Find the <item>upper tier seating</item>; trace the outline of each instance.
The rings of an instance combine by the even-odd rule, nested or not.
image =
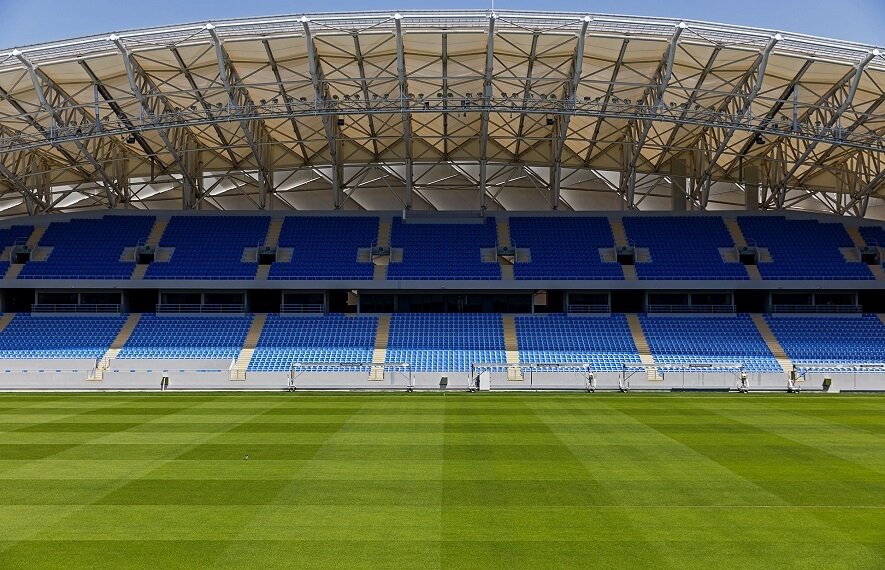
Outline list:
[[[0,229],[0,251],[4,250],[8,247],[18,244],[23,245],[33,232],[34,227],[27,225],[14,225],[9,228],[4,229]],[[5,257],[0,260],[0,276],[5,275],[9,268],[10,264],[10,257]]]
[[[145,275],[146,279],[254,279],[257,271],[257,262],[243,262],[244,249],[257,247],[266,240],[270,219],[264,216],[174,216],[170,221],[160,241],[160,247],[175,247],[171,259],[167,262],[154,262],[148,268]]]
[[[822,223],[815,220],[788,220],[781,216],[742,216],[737,218],[748,244],[769,249],[773,263],[758,263],[759,272],[764,279],[777,280],[811,280],[834,279],[871,280],[874,276],[865,265],[859,262],[848,263],[840,252],[839,247],[853,248],[854,244],[841,223]]]
[[[500,279],[500,268],[497,262],[487,263],[482,261],[481,248],[496,248],[496,227],[494,219],[488,218],[482,223],[438,223],[404,222],[399,218],[393,218],[390,247],[403,249],[402,263],[389,264],[387,275],[389,280],[432,279],[442,279],[489,280]]]
[[[626,317],[622,315],[591,317],[570,317],[564,315],[520,316],[515,318],[520,363],[589,363],[593,371],[620,371],[625,363],[637,363],[640,359]]]
[[[293,363],[319,363],[326,362],[367,363],[372,361],[374,341],[378,322],[377,317],[359,316],[349,316],[334,314],[318,317],[290,317],[271,314],[267,318],[260,338],[247,369],[255,371],[289,371]]]
[[[393,314],[391,321],[386,361],[390,363],[409,363],[415,372],[427,371],[469,371],[472,363],[505,363],[506,359],[502,317],[498,314]]]
[[[377,240],[379,221],[378,217],[339,217],[327,216],[305,217],[286,217],[282,227],[279,240],[279,247],[293,248],[292,262],[279,262],[272,265],[268,279],[373,279],[373,263],[357,263],[358,249],[369,247]]]
[[[171,359],[234,359],[239,354],[251,324],[252,316],[172,316],[145,314],[141,318],[117,358],[123,359],[152,358]]]
[[[514,264],[514,275],[516,279],[561,279],[565,280],[586,279],[624,280],[624,275],[619,263],[602,263],[598,248],[614,248],[614,240],[608,219],[603,217],[510,217],[510,230],[512,245],[518,248],[530,248],[531,262]]]
[[[100,317],[34,316],[27,314],[17,314],[0,334],[0,358],[15,359],[97,359],[103,356],[107,351],[126,320],[125,316]]]
[[[747,371],[766,372],[781,372],[781,368],[749,315],[741,314],[732,316],[706,316],[676,317],[640,315],[640,321],[650,349],[656,363],[669,364],[743,364]]]
[[[786,353],[796,363],[807,362],[840,364],[845,363],[885,363],[885,324],[875,315],[863,315],[862,317],[786,316],[766,316],[767,322]]]
[[[135,261],[119,261],[126,247],[134,247],[146,240],[156,219],[152,216],[117,216],[109,215],[102,218],[90,219],[73,219],[67,222],[55,222],[50,224],[39,242],[39,247],[53,247],[52,251],[46,261],[32,261],[25,264],[19,275],[19,279],[129,279],[135,266]]]
[[[635,265],[638,278],[643,280],[654,279],[712,279],[745,280],[749,277],[741,263],[724,263],[718,248],[735,248],[734,243],[721,217],[715,216],[667,216],[663,217],[624,217],[623,221],[628,239],[637,247],[649,248],[652,263],[639,263]]]

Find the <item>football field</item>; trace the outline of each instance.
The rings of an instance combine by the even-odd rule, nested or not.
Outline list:
[[[885,396],[564,394],[95,394],[0,394],[0,568],[246,568],[567,568],[885,568]]]

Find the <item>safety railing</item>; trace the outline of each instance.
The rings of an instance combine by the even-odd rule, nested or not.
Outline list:
[[[121,313],[122,307],[120,304],[33,304],[31,307],[31,313],[107,313],[112,314],[117,313]]]
[[[647,313],[664,313],[721,314],[735,313],[735,306],[726,304],[679,305],[663,304],[648,304]]]
[[[191,313],[234,314],[240,314],[245,313],[245,304],[170,304],[156,304],[156,313],[175,314]]]
[[[771,307],[771,313],[789,313],[798,314],[807,313],[824,314],[828,313],[833,314],[855,314],[862,313],[863,310],[861,305],[802,305],[780,304],[776,304]]]

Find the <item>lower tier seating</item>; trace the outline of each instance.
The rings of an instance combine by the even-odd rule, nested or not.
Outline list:
[[[796,363],[808,362],[837,364],[854,363],[885,363],[885,324],[875,315],[864,315],[860,317],[830,317],[814,316],[808,317],[768,316],[766,320],[788,356]]]
[[[594,371],[620,371],[625,363],[639,363],[640,358],[632,338],[626,317],[622,315],[591,317],[570,317],[562,315],[524,316],[515,318],[520,363],[589,363]]]
[[[371,362],[374,342],[378,321],[377,317],[333,315],[318,317],[296,317],[269,315],[248,367],[251,371],[289,371],[293,363],[343,362],[362,363]]]
[[[152,358],[157,359],[234,359],[239,354],[251,324],[252,316],[171,316],[146,314],[142,316],[117,358],[124,359]]]
[[[107,351],[126,320],[124,316],[103,317],[45,316],[34,316],[27,314],[17,314],[0,334],[0,358],[13,359],[97,359],[103,356]]]
[[[746,370],[758,372],[780,372],[781,368],[749,315],[741,314],[732,316],[705,316],[673,317],[640,315],[640,321],[655,362],[665,364],[743,364]]]
[[[506,358],[502,316],[498,314],[394,314],[391,320],[386,361],[394,363],[409,363],[413,371],[469,371],[472,363],[505,363]]]

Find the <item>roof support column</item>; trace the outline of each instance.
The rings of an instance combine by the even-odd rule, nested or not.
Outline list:
[[[325,108],[326,98],[326,90],[320,68],[315,44],[312,37],[309,18],[304,15],[301,19],[307,50],[308,60],[315,97],[315,106],[322,109],[322,120],[326,136],[332,171],[331,179],[334,209],[340,209],[344,200],[341,186],[343,175],[339,159],[339,154],[337,146],[337,137],[335,127],[336,117],[327,113]]]
[[[567,113],[555,122],[558,128],[553,150],[551,180],[552,202],[550,207],[554,210],[558,209],[561,191],[561,168],[562,156],[568,132],[571,113]],[[582,20],[581,29],[578,38],[572,67],[572,71],[565,99],[567,105],[574,109],[576,105],[578,87],[580,83],[584,56],[585,40],[587,29],[592,20],[591,16],[585,16]]]
[[[21,51],[13,50],[12,55],[21,61],[28,71],[36,94],[43,108],[51,114],[57,125],[62,126],[65,122],[57,108],[49,102],[44,86],[44,81],[48,81]],[[122,194],[116,183],[112,181],[105,169],[88,149],[83,141],[79,139],[74,139],[74,143],[82,154],[93,167],[104,183],[104,189],[109,208],[115,207],[118,198]]]
[[[494,58],[494,38],[496,18],[496,14],[492,13],[489,17],[489,23],[485,69],[482,102],[483,110],[481,114],[480,143],[479,199],[480,212],[484,212],[486,208],[486,195],[488,151],[489,110],[492,94],[492,82]]]
[[[405,170],[405,208],[411,211],[413,194],[413,175],[410,112],[410,100],[408,92],[404,56],[404,45],[401,24],[402,16],[398,12],[394,16],[396,29],[397,47],[397,67],[400,92],[400,103],[402,122]]]
[[[254,158],[258,172],[258,180],[259,198],[258,205],[259,209],[265,209],[267,201],[267,192],[273,187],[272,180],[265,163],[263,149],[257,144],[253,126],[254,121],[245,115],[254,115],[254,105],[246,88],[242,87],[242,83],[239,79],[222,44],[221,40],[212,24],[208,24],[204,27],[209,33],[214,43],[219,72],[219,76],[228,95],[231,112],[240,114],[239,124],[245,140]],[[267,145],[266,139],[265,141],[263,146]]]
[[[130,53],[117,35],[111,35],[108,39],[116,46],[121,53],[125,69],[131,90],[138,101],[144,115],[153,125],[157,126],[158,135],[182,174],[183,194],[196,195],[197,185],[191,176],[180,154],[169,138],[167,129],[159,127],[159,121],[147,101],[143,91],[139,86],[133,66]]]
[[[685,156],[681,155],[671,161],[670,188],[671,186],[671,210],[675,212],[681,212],[686,210],[688,191],[687,182],[688,178],[687,173],[687,166]]]
[[[755,82],[751,90],[747,96],[740,111],[738,120],[742,120],[750,112],[752,105],[762,86],[770,53],[778,42],[783,39],[779,33],[771,37],[761,54]],[[700,203],[701,209],[705,210],[707,206],[712,182],[712,174],[718,160],[728,147],[729,142],[737,129],[738,125],[733,125],[728,129],[715,150],[703,175],[702,183],[702,191]]]
[[[635,204],[635,189],[636,167],[659,106],[663,104],[663,98],[670,81],[679,38],[688,25],[681,21],[675,28],[670,40],[663,64],[660,68],[660,77],[655,85],[649,85],[644,94],[644,103],[650,117],[642,121],[644,127],[634,145],[628,169],[629,180],[627,190],[627,197],[628,207],[632,209]]]
[[[880,54],[879,50],[875,49],[866,54],[864,58],[856,64],[855,69],[850,87],[841,104],[833,113],[829,119],[825,121],[821,129],[822,133],[829,133],[839,120],[843,114],[851,105],[863,74],[864,68],[874,57],[878,57]],[[809,157],[822,138],[818,137],[808,143],[804,151],[798,159],[794,161],[792,167],[788,170],[778,186],[779,193],[783,196],[779,199],[782,205],[784,201],[787,185],[798,169]]]

